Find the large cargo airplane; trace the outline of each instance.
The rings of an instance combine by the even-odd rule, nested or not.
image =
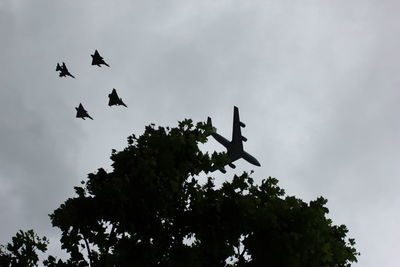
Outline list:
[[[257,166],[261,166],[257,159],[248,153],[243,149],[243,141],[246,142],[247,138],[241,135],[241,128],[246,126],[244,123],[240,121],[239,116],[239,111],[238,107],[234,106],[233,127],[232,137],[232,141],[229,141],[221,135],[217,133],[216,128],[212,127],[213,128],[211,135],[220,143],[227,148],[227,154],[229,158],[229,162],[228,165],[232,168],[236,167],[232,162],[242,158],[252,164]],[[210,117],[208,117],[207,122],[210,126],[212,126],[212,122]],[[220,171],[224,173],[226,172],[224,168],[221,168]]]

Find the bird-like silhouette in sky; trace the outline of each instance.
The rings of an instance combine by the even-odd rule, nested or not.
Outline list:
[[[99,51],[98,53],[97,48],[92,56],[91,54],[92,59],[92,63],[90,64],[95,65],[96,65],[100,67],[101,67],[101,64],[105,65],[109,67],[110,67],[104,60],[102,56],[100,56]]]
[[[89,118],[93,120],[93,119],[84,108],[82,104],[80,103],[78,107],[75,107],[75,108],[77,112],[76,117],[79,118],[83,118],[81,119],[85,120],[85,117]]]
[[[244,159],[250,163],[257,166],[261,166],[257,159],[245,151],[242,144],[248,140],[241,134],[241,128],[246,126],[244,123],[240,121],[239,114],[239,109],[235,105],[234,109],[233,124],[232,141],[229,141],[225,138],[217,133],[216,128],[212,126],[212,122],[209,116],[207,120],[207,124],[211,126],[214,131],[210,134],[220,143],[226,147],[229,160],[228,165],[232,168],[237,167],[232,163],[240,158]],[[224,173],[226,172],[224,168],[221,168],[220,171]]]
[[[127,107],[127,106],[118,95],[115,88],[113,88],[112,92],[108,95],[109,99],[108,105],[110,106],[117,105],[122,105],[126,107]]]
[[[61,64],[57,63],[56,70],[57,71],[61,72],[59,73],[59,77],[64,77],[69,76],[73,78],[75,78],[68,70],[68,68],[67,68],[65,63],[63,62],[61,66],[59,65]]]

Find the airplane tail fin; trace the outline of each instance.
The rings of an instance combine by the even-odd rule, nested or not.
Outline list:
[[[207,120],[207,124],[211,126],[212,126],[212,121],[210,117],[208,117]]]
[[[212,121],[210,117],[208,117],[207,120],[207,124],[211,126],[212,128],[213,133],[216,133],[217,132],[217,128],[212,125]]]
[[[109,64],[108,64],[104,62],[104,66],[105,65],[108,67],[110,67]]]

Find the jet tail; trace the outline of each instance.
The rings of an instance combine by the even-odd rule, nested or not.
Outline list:
[[[217,128],[215,127],[213,127],[211,118],[209,116],[207,119],[207,125],[210,125],[212,128],[213,133],[216,133],[217,132]]]

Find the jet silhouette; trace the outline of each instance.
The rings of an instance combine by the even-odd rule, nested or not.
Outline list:
[[[76,117],[78,118],[82,118],[84,121],[86,116],[87,117],[93,120],[93,119],[84,108],[82,104],[80,103],[78,107],[75,107],[75,108],[77,112]]]
[[[112,92],[108,95],[109,99],[109,103],[108,104],[109,106],[116,105],[122,105],[126,107],[127,107],[127,106],[118,95],[115,88],[113,88]]]
[[[93,55],[91,55],[92,59],[92,63],[90,64],[95,65],[96,65],[100,67],[101,67],[101,64],[105,65],[109,67],[111,67],[103,60],[103,56],[102,58],[96,49]]]
[[[241,135],[241,127],[245,127],[244,123],[240,121],[239,116],[239,109],[234,105],[233,129],[232,136],[232,141],[229,141],[225,138],[217,133],[216,128],[212,127],[213,131],[211,134],[217,141],[226,147],[229,160],[229,163],[226,163],[232,168],[236,167],[232,162],[242,158],[252,164],[257,166],[261,166],[257,159],[248,153],[243,149],[243,140],[245,143],[248,139]],[[209,116],[206,123],[212,126],[212,122]],[[219,170],[224,173],[226,172],[224,167]]]
[[[66,66],[64,62],[63,62],[61,67],[59,63],[57,63],[56,70],[57,71],[61,72],[59,73],[59,77],[64,77],[69,76],[73,78],[75,78],[68,70],[68,68]]]

